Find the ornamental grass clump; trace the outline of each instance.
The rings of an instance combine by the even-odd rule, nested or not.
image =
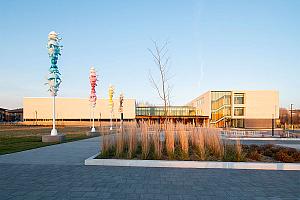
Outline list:
[[[141,145],[142,155],[142,159],[147,159],[149,152],[150,147],[150,143],[148,135],[148,125],[144,122],[142,122],[140,126],[141,134]]]
[[[118,129],[116,133],[116,157],[122,157],[124,153],[124,144],[125,140],[124,142],[125,139],[124,134],[122,130],[123,129]]]
[[[191,139],[192,146],[198,159],[201,160],[205,160],[206,156],[205,147],[205,138],[204,134],[202,130],[202,128],[194,128],[193,130],[192,128]]]
[[[100,141],[102,141],[101,146],[102,146],[102,150],[101,154],[105,157],[108,157],[110,154],[110,152],[113,146],[111,139],[111,136],[110,136],[108,131],[103,127],[101,129],[102,140]]]
[[[142,121],[138,124],[135,122],[129,122],[121,129],[117,130],[116,134],[109,135],[110,131],[106,128],[101,129],[102,141],[101,145],[102,147],[101,158],[144,159],[191,160],[206,160],[213,161],[217,160],[230,161],[241,161],[245,160],[245,155],[250,155],[246,149],[244,154],[243,152],[244,146],[242,147],[239,140],[234,144],[224,144],[220,137],[220,129],[212,128],[202,128],[189,124],[167,122],[163,123],[151,123]],[[277,154],[277,159],[287,161],[289,157],[281,152]],[[300,159],[300,154],[297,152],[288,152],[289,156],[295,157],[295,160]],[[274,150],[274,158],[278,150],[276,152],[272,146],[272,153]]]
[[[189,141],[188,136],[188,131],[183,124],[179,124],[177,128],[177,133],[179,144],[181,151],[182,156],[181,154],[181,156],[183,160],[187,160],[189,157],[189,146],[188,139]]]
[[[240,141],[241,140],[236,140],[235,148],[236,156],[236,161],[242,161],[244,156],[243,157],[242,151],[242,147]]]
[[[219,132],[215,129],[206,129],[205,132],[205,144],[206,148],[209,152],[210,156],[218,160],[220,160],[223,158],[224,154],[224,146],[220,138]]]
[[[137,128],[135,123],[130,123],[128,127],[126,128],[127,138],[128,138],[127,141],[128,149],[127,156],[130,160],[131,157],[132,159],[135,154],[137,146]]]
[[[162,149],[163,147],[161,139],[161,134],[163,134],[160,129],[160,125],[158,123],[154,123],[152,126],[153,135],[152,136],[152,141],[154,148],[154,155],[155,159],[161,159],[162,155]]]
[[[169,159],[174,159],[174,151],[175,147],[174,144],[175,146],[174,139],[174,124],[171,125],[171,123],[167,123],[164,129],[165,133],[165,146],[167,154]]]

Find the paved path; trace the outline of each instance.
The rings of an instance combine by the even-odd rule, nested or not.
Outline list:
[[[300,186],[300,173],[291,171],[238,170],[202,169],[181,169],[159,168],[112,167],[94,166],[64,165],[32,165],[0,164],[0,199],[44,199],[112,199],[120,200],[125,199],[159,199],[163,200],[190,199],[234,199],[238,200],[249,199],[291,199],[300,199],[299,184]]]
[[[39,199],[45,200],[56,199],[60,200],[65,199],[166,199],[174,200],[179,199],[275,199],[300,199],[300,193],[299,189],[300,181],[300,171],[294,171],[241,170],[211,169],[180,169],[158,168],[119,167],[97,166],[83,166],[84,159],[98,152],[99,144],[99,138],[92,138],[86,140],[46,147],[8,155],[0,156],[0,199],[26,199],[30,200]]]
[[[300,144],[277,144],[280,146],[294,148],[298,150],[300,150]]]
[[[57,145],[53,145],[35,149],[25,151],[11,154],[1,155],[0,158],[0,163],[23,164],[49,164],[72,165],[83,165],[85,159],[99,152],[100,140],[98,136],[93,138],[72,142]]]

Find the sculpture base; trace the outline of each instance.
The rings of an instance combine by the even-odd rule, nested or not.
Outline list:
[[[60,143],[64,141],[65,139],[65,135],[61,134],[57,135],[46,135],[42,136],[42,142],[48,143],[52,142],[55,143],[53,142],[58,142]]]
[[[86,135],[90,137],[100,136],[100,132],[95,131],[95,132],[88,131],[90,132],[86,132]]]

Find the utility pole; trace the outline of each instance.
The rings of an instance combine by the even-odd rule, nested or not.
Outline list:
[[[294,132],[293,121],[292,117],[293,111],[293,104],[291,104],[290,112],[291,124],[292,132]]]
[[[123,107],[124,97],[123,93],[121,93],[119,99],[119,105],[120,119],[120,130],[121,128],[123,132],[123,130],[122,127],[123,129]]]
[[[272,116],[272,136],[274,136],[274,124],[275,120],[274,117],[274,113]]]
[[[35,125],[37,125],[37,111],[35,109]]]

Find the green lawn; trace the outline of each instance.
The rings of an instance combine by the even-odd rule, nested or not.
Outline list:
[[[22,151],[32,149],[50,145],[59,144],[57,143],[42,143],[42,135],[50,134],[51,127],[34,127],[36,126],[29,127],[7,126],[0,126],[0,155]],[[65,142],[69,142],[79,140],[90,138],[85,133],[91,129],[88,127],[58,127],[58,132],[64,133],[66,137]]]

